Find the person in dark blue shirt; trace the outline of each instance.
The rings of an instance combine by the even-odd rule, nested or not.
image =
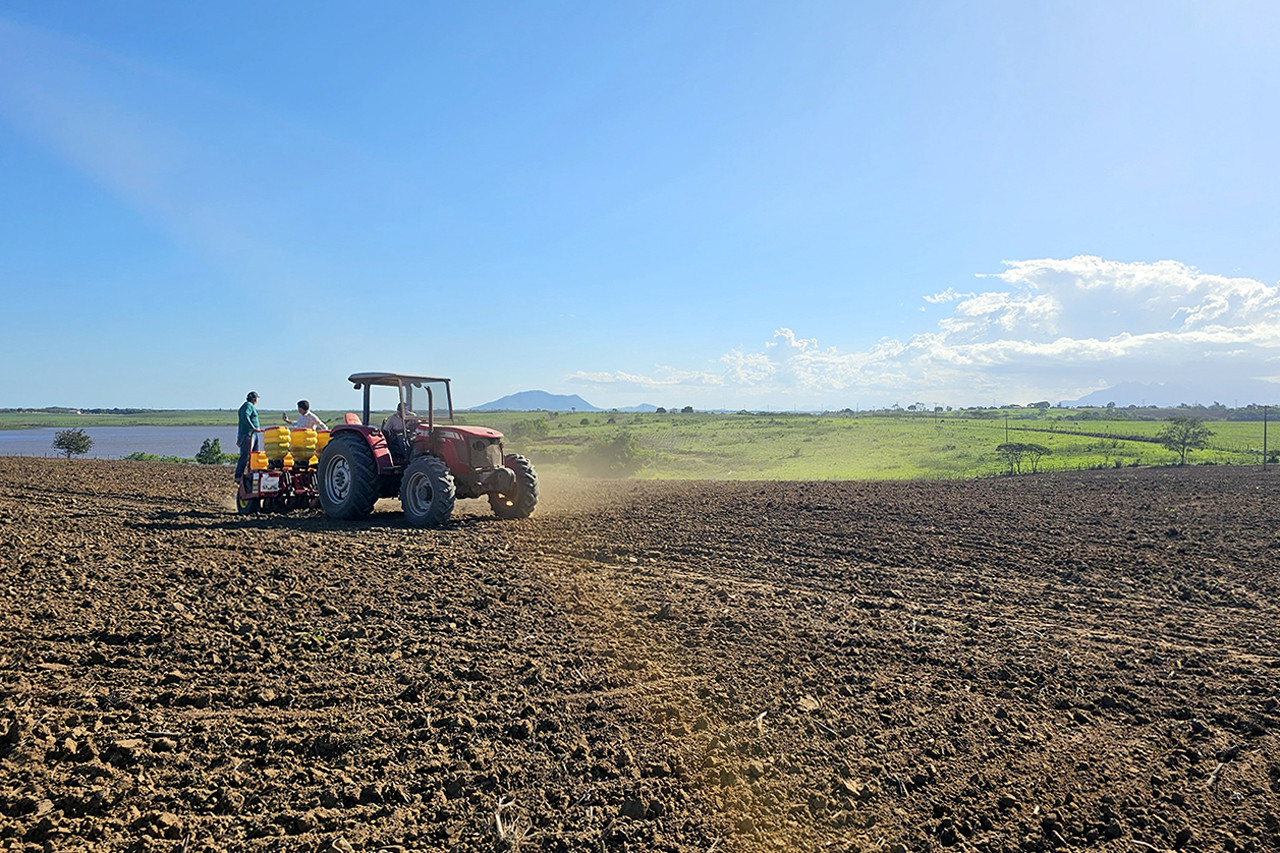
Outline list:
[[[251,452],[259,447],[260,441],[258,437],[263,431],[260,426],[256,406],[258,395],[256,391],[251,391],[247,394],[246,401],[240,408],[238,414],[238,429],[237,444],[240,454],[235,473],[236,482],[240,481],[249,462]]]

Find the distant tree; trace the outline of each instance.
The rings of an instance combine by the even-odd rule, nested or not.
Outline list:
[[[1110,401],[1106,404],[1106,408],[1110,410],[1116,408],[1116,404],[1114,401]]]
[[[691,414],[695,411],[691,405],[687,405],[681,409],[681,412],[685,414]]]
[[[655,410],[655,414],[666,414],[668,410],[664,407],[659,406]]]
[[[580,420],[580,425],[584,426],[588,426],[590,423],[590,419],[585,417]]]
[[[1038,470],[1038,466],[1042,458],[1052,453],[1051,449],[1042,445],[1031,443],[1026,443],[1024,447],[1025,460],[1029,462],[1031,466],[1031,473],[1036,473]]]
[[[1170,418],[1157,434],[1157,438],[1165,448],[1179,455],[1179,465],[1185,465],[1189,451],[1203,449],[1208,446],[1208,440],[1214,433],[1197,417],[1186,415],[1177,415]]]
[[[997,451],[1005,460],[1009,467],[1009,474],[1021,474],[1023,464],[1028,464],[1030,473],[1036,473],[1040,462],[1043,457],[1052,453],[1051,449],[1039,444],[1015,442],[1008,442],[997,446]]]
[[[1049,401],[1039,401],[1028,404],[1028,408],[1044,409],[1048,409],[1051,405]]]
[[[1021,466],[1024,455],[1024,445],[1020,443],[1008,442],[997,446],[996,450],[1004,458],[1008,465],[1008,472],[1011,476],[1016,473],[1021,473]]]
[[[88,453],[93,444],[93,439],[80,428],[59,430],[55,435],[52,444],[54,448],[64,452],[68,460],[74,455],[82,455]]]

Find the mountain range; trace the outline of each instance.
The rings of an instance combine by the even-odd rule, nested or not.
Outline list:
[[[606,410],[592,404],[577,395],[560,395],[538,390],[528,390],[504,396],[496,400],[472,407],[476,411],[512,411],[601,412]],[[619,408],[619,412],[654,412],[657,407],[650,404],[642,404],[635,406]]]
[[[1123,382],[1109,388],[1090,393],[1076,400],[1062,402],[1066,406],[1105,406],[1112,402],[1121,408],[1131,405],[1172,407],[1182,403],[1208,405],[1217,401],[1232,407],[1254,403],[1269,403],[1280,399],[1280,387],[1273,383],[1256,381],[1228,381],[1215,390],[1206,392],[1205,388],[1162,383]]]

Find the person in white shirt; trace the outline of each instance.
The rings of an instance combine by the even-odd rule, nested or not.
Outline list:
[[[302,429],[327,430],[327,427],[320,418],[310,411],[310,405],[308,400],[299,400],[297,404],[299,416],[291,425],[291,429]],[[283,421],[289,422],[287,414],[282,414]]]

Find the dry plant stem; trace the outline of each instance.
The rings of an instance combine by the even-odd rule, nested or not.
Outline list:
[[[504,826],[502,819],[502,813],[503,809],[513,805],[513,801],[508,800],[504,797],[500,797],[495,809],[494,818],[497,834],[500,841],[507,841],[508,837],[508,828]]]
[[[1211,787],[1215,785],[1221,773],[1225,767],[1225,762],[1219,762],[1208,778],[1206,783],[1206,787]]]

